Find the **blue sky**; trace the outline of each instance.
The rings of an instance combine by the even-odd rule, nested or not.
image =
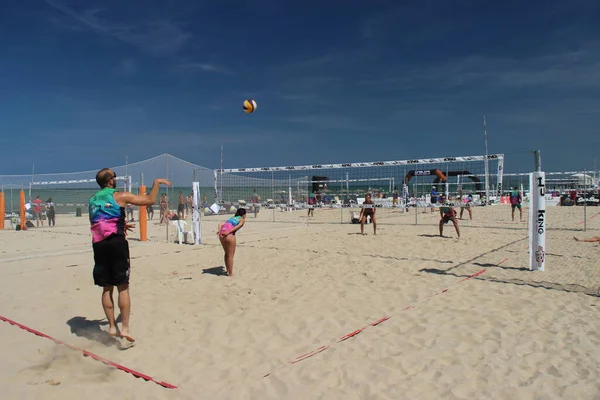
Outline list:
[[[532,167],[531,149],[541,149],[545,171],[592,169],[600,144],[600,4],[597,0],[488,2],[471,0],[373,1],[286,1],[232,2],[179,0],[120,1],[25,0],[3,4],[0,21],[0,174],[30,173],[33,163],[37,173],[86,170],[137,161],[165,152],[209,168],[219,168],[221,142],[225,143],[225,168],[404,159],[484,154],[482,115],[487,115],[490,153],[506,153],[506,171],[527,171]],[[241,104],[245,98],[255,98],[260,107],[253,115],[243,114]]]

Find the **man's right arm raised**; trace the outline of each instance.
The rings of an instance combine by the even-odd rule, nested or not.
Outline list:
[[[115,201],[120,205],[124,207],[128,204],[131,204],[137,206],[144,206],[153,205],[156,201],[160,185],[163,184],[167,186],[171,186],[171,182],[165,179],[155,179],[152,187],[150,191],[147,195],[136,195],[132,193],[128,192],[119,192],[115,193]]]

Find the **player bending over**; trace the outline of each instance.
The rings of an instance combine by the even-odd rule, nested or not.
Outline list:
[[[439,228],[440,236],[443,237],[443,227],[447,222],[452,221],[456,231],[458,238],[460,238],[460,233],[456,216],[456,212],[454,208],[447,203],[447,198],[445,194],[441,196],[442,205],[440,207],[440,214],[441,218],[439,224]]]
[[[224,250],[224,258],[227,274],[229,277],[233,277],[233,263],[236,246],[236,232],[244,226],[246,219],[246,210],[243,208],[239,208],[234,216],[219,225],[217,234]]]
[[[472,220],[472,215],[471,204],[473,200],[472,197],[473,196],[469,194],[463,201],[464,203],[464,207],[461,207],[459,219],[462,219],[465,208],[468,212],[469,216],[469,220]]]

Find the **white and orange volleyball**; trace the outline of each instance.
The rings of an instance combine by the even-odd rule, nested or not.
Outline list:
[[[256,110],[257,106],[257,104],[255,100],[245,100],[242,107],[245,112],[248,113],[252,113]]]

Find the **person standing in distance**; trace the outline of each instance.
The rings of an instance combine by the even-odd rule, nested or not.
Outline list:
[[[128,204],[139,206],[147,206],[155,203],[160,184],[171,185],[167,179],[155,179],[153,186],[148,195],[137,195],[127,192],[116,192],[117,181],[115,172],[108,168],[103,168],[96,175],[96,180],[101,189],[89,200],[89,216],[91,227],[94,262],[93,276],[95,285],[102,287],[102,305],[109,324],[109,329],[108,333],[112,336],[120,337],[132,342],[136,341],[130,333],[129,321],[130,315],[130,297],[129,292],[130,262],[128,242],[126,238],[127,232],[135,226],[125,222],[125,210]],[[113,290],[116,285],[118,292],[118,303],[121,314],[122,326],[120,332],[117,326],[114,311]]]
[[[376,235],[376,229],[377,223],[375,214],[376,210],[373,202],[370,193],[366,193],[365,200],[363,203],[363,207],[361,209],[360,215],[359,217],[361,225],[361,234],[364,235],[364,225],[367,221],[367,217],[370,217],[373,227],[374,235]]]
[[[523,222],[522,207],[521,202],[522,204],[522,197],[521,192],[517,189],[519,188],[515,186],[513,190],[511,191],[510,196],[510,200],[512,212],[511,215],[513,223],[514,221],[515,208],[519,208],[520,218],[520,222]]]

